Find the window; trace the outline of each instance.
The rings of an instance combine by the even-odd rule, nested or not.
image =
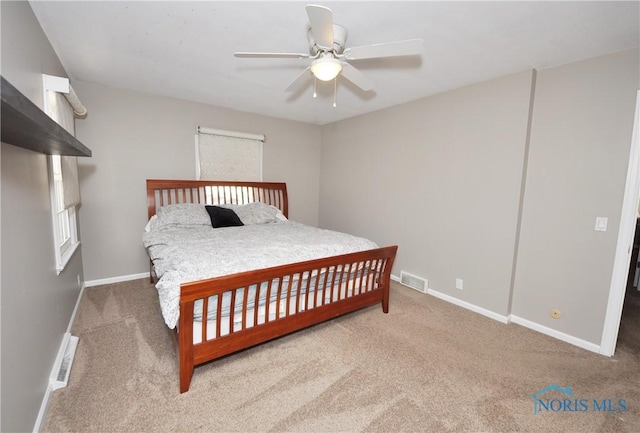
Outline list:
[[[56,248],[56,270],[60,273],[79,244],[77,237],[76,205],[65,206],[64,193],[64,188],[62,170],[62,157],[58,155],[52,155],[50,158],[50,181],[52,185],[52,192],[51,196],[54,222],[54,236]]]
[[[206,128],[198,126],[196,137],[196,178],[201,179],[239,181],[262,181],[262,151],[264,135],[252,134]]]
[[[48,162],[51,203],[54,238],[56,270],[58,274],[61,273],[79,245],[76,214],[77,208],[80,201],[77,167],[77,158],[69,156],[51,155]],[[69,132],[74,135],[75,125],[74,115],[79,113],[69,101],[69,94],[78,99],[69,85],[69,79],[43,75],[44,89],[44,112]],[[85,114],[87,110],[82,107],[81,113]]]

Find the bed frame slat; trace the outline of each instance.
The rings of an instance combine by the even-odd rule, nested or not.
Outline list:
[[[222,181],[172,180],[148,179],[147,184],[147,196],[148,218],[154,215],[159,207],[179,203],[198,203],[211,205],[222,204],[246,204],[258,201],[274,206],[283,212],[285,217],[289,217],[286,183],[277,182],[244,182]],[[190,194],[186,191],[196,191]]]
[[[207,325],[206,327],[207,322],[206,317],[207,317],[209,296],[203,298],[202,311],[202,325],[201,329],[202,340],[205,341],[208,339],[207,336]]]

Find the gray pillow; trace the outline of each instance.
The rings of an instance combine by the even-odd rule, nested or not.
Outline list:
[[[232,204],[226,205],[221,205],[221,207],[232,209],[237,215],[243,223],[245,225],[263,224],[276,222],[279,220],[277,216],[279,212],[277,208],[274,207],[261,202],[256,202],[243,205]]]
[[[195,228],[205,226],[211,226],[210,218],[203,204],[189,203],[166,205],[157,209],[156,216],[151,227],[152,230],[160,230],[174,228]]]

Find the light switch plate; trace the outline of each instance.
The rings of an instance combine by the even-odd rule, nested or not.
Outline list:
[[[607,229],[608,218],[606,217],[596,217],[595,230],[597,231],[601,231],[605,232]]]

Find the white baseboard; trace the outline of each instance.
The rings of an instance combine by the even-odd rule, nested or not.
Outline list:
[[[53,390],[52,383],[48,382],[40,409],[33,429],[33,433],[39,433],[48,407],[50,397]]]
[[[60,368],[71,334],[70,334],[81,299],[83,295],[86,284],[82,284],[82,285],[65,333],[62,340],[55,360],[50,373],[50,378],[55,377]],[[52,380],[49,380],[43,398],[34,427],[33,432],[38,433],[40,430],[49,404],[49,400],[54,389],[54,384]]]
[[[592,352],[599,353],[601,349],[599,345],[587,341],[556,330],[528,320],[512,314],[508,316],[501,315],[491,311],[443,293],[428,288],[427,294],[480,314],[506,324],[511,322],[525,327],[581,348]],[[400,278],[392,274],[391,279],[400,283]]]
[[[83,296],[85,288],[86,288],[86,284],[82,284],[80,292],[77,299],[70,319],[66,331],[66,333],[70,333],[80,304],[80,302]]]
[[[600,346],[596,344],[587,341],[536,323],[512,314],[510,317],[511,322],[539,332],[570,344],[574,345],[586,350],[597,353],[600,353]]]
[[[505,324],[509,324],[509,317],[494,312],[478,306],[474,304],[467,302],[446,294],[436,291],[437,290],[428,289],[427,294],[461,307],[477,313],[487,317]]]
[[[145,278],[149,278],[150,275],[148,271],[143,273],[126,275],[122,276],[108,278],[85,281],[85,286],[90,287],[121,282],[123,282]]]
[[[461,307],[506,324],[509,324],[509,317],[494,312],[478,306],[432,289],[427,289],[427,294],[448,302]],[[400,282],[400,277],[391,274],[391,278],[393,281]]]

